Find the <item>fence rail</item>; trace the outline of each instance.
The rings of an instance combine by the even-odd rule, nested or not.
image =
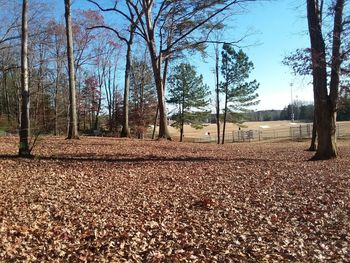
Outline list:
[[[271,128],[249,129],[243,129],[234,131],[225,134],[225,142],[249,142],[269,140],[288,139],[292,140],[296,140],[307,139],[312,137],[312,124],[302,124],[294,126],[279,128]],[[338,139],[345,138],[350,138],[350,122],[339,122],[336,126],[336,134]],[[208,136],[207,135],[200,137],[187,137],[185,141],[192,142],[217,142],[216,133]]]

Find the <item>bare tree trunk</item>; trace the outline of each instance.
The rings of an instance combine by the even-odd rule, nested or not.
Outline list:
[[[154,26],[152,23],[152,14],[151,10],[154,3],[151,1],[146,9],[149,9],[145,13],[148,38],[146,42],[148,47],[151,61],[157,93],[158,102],[159,122],[159,130],[158,139],[164,139],[171,140],[170,133],[168,129],[167,117],[165,97],[165,84],[166,70],[164,73],[162,78],[162,70],[163,60],[162,49],[157,56],[157,48],[155,42]],[[166,64],[165,69],[167,68],[168,62],[166,57]]]
[[[71,0],[64,0],[65,6],[66,33],[67,41],[67,53],[68,61],[69,83],[69,96],[70,100],[69,111],[69,121],[68,134],[67,139],[79,139],[77,124],[76,99],[75,77],[74,64],[73,43],[71,19],[71,13],[70,9],[71,5]]]
[[[111,80],[111,66],[108,67],[108,72],[107,77],[108,75],[107,81],[107,85],[105,85],[105,90],[107,102],[108,114],[108,122],[109,132],[112,132],[112,97]]]
[[[181,119],[180,130],[180,140],[178,141],[183,142],[184,130],[184,121],[185,120]]]
[[[227,95],[228,90],[227,83],[225,86],[225,104],[224,111],[223,126],[222,143],[223,145],[225,141],[225,135],[226,125],[227,115],[228,99],[228,93]]]
[[[99,128],[99,117],[101,112],[102,102],[102,86],[104,85],[106,74],[105,76],[105,72],[106,70],[104,65],[102,65],[102,74],[99,73],[99,94],[97,106],[96,113],[94,121],[94,130],[98,130]]]
[[[308,22],[312,52],[313,81],[315,96],[315,115],[317,127],[317,138],[318,144],[316,153],[312,160],[329,159],[336,158],[338,154],[336,144],[336,115],[338,95],[339,79],[339,72],[341,61],[340,54],[340,50],[342,26],[342,17],[344,5],[344,0],[337,0],[335,6],[332,55],[332,64],[330,86],[330,90],[329,95],[327,89],[327,79],[326,56],[324,39],[322,33],[321,23],[320,19],[321,17],[319,8],[315,0],[307,0],[307,10]]]
[[[131,54],[133,43],[134,32],[132,31],[131,30],[129,40],[127,43],[127,51],[126,60],[125,73],[124,92],[123,113],[123,125],[120,137],[131,137],[130,133],[129,124],[129,101],[130,81],[131,60]]]
[[[145,86],[144,82],[144,78],[142,78],[142,80],[140,90],[140,102],[141,112],[142,126],[142,130],[140,138],[141,139],[143,140],[144,138],[145,129],[148,129],[145,126],[145,111],[144,94],[144,90]]]
[[[30,128],[29,103],[29,90],[28,67],[28,0],[23,0],[22,13],[22,29],[21,52],[21,77],[22,93],[21,112],[20,135],[19,156],[27,157],[30,156],[30,151],[28,139],[29,135]]]
[[[151,58],[152,62],[153,70],[157,92],[158,101],[159,117],[159,131],[158,138],[161,139],[166,139],[171,140],[171,137],[168,128],[167,124],[167,120],[166,107],[164,90],[162,77],[161,76],[161,67],[160,69],[161,64],[156,57],[152,57],[154,58]]]
[[[155,133],[157,124],[158,114],[159,116],[159,107],[157,106],[156,112],[154,120],[154,125],[152,135],[152,141],[155,137]]]
[[[183,142],[184,130],[184,125],[185,111],[184,113],[185,109],[185,91],[183,86],[182,95],[182,100],[180,110],[181,108],[180,117],[181,115],[180,123],[181,121],[180,126],[180,142]]]
[[[56,65],[56,74],[55,89],[54,106],[55,112],[54,117],[55,115],[55,121],[54,134],[56,137],[59,133],[58,126],[58,113],[59,109],[58,104],[59,84],[61,79],[60,80],[61,74],[61,60],[60,62],[59,57],[57,54],[56,60],[57,58]]]
[[[217,144],[220,144],[220,99],[219,94],[220,96],[219,83],[219,52],[218,45],[216,45],[216,64],[215,68],[216,80],[216,116],[217,134]]]

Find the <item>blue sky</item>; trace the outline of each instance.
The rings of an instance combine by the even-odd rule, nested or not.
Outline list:
[[[251,75],[252,79],[256,79],[260,84],[258,92],[260,96],[260,104],[252,108],[260,110],[275,109],[281,109],[289,104],[291,100],[291,83],[293,83],[293,99],[311,102],[313,99],[312,89],[309,83],[309,79],[302,79],[293,75],[290,69],[282,64],[283,57],[296,49],[307,47],[309,43],[307,31],[307,26],[305,6],[305,1],[295,0],[278,0],[276,1],[264,1],[247,5],[245,11],[237,15],[231,17],[227,22],[228,26],[224,34],[228,41],[233,41],[239,39],[248,32],[249,36],[243,41],[240,44],[254,64],[255,68]],[[208,49],[209,55],[204,61],[198,56],[190,62],[196,65],[199,73],[203,74],[205,82],[211,87],[215,86],[213,73],[214,63],[213,53]],[[93,5],[87,3],[83,0],[75,0],[73,8],[93,8]]]
[[[231,41],[239,38],[248,32],[249,36],[240,44],[254,64],[255,68],[250,76],[261,84],[258,91],[261,101],[259,105],[253,107],[253,109],[263,110],[274,109],[281,109],[291,101],[291,83],[293,83],[293,99],[309,102],[313,100],[312,88],[310,85],[310,79],[303,79],[292,74],[290,69],[286,66],[282,65],[283,58],[295,49],[308,47],[309,41],[307,30],[307,26],[305,5],[305,1],[289,0],[281,0],[249,5],[245,12],[234,18],[228,24],[230,28],[225,32],[224,36],[229,36]],[[203,73],[207,69],[213,69],[214,63],[213,58],[207,58],[208,63],[199,66],[199,72]],[[212,86],[214,77],[212,71],[208,71],[204,74],[205,82]]]

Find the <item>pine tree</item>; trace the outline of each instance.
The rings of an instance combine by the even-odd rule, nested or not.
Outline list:
[[[260,84],[255,80],[247,82],[250,74],[254,67],[253,63],[249,59],[247,55],[240,49],[237,53],[230,44],[224,44],[222,52],[222,61],[221,72],[224,80],[221,84],[221,90],[225,96],[224,119],[223,129],[222,144],[224,144],[225,138],[226,123],[228,119],[232,122],[237,123],[242,122],[247,107],[258,104],[258,95],[256,92]]]
[[[177,112],[175,115],[175,120],[174,126],[180,129],[180,142],[182,142],[184,131],[184,123],[191,123],[191,126],[197,128],[202,128],[201,122],[203,119],[203,115],[208,113],[204,111],[209,102],[208,97],[210,93],[208,86],[204,84],[202,75],[198,76],[194,67],[195,66],[183,63],[175,67],[173,75],[169,79],[169,96],[168,103],[175,104],[177,107]]]

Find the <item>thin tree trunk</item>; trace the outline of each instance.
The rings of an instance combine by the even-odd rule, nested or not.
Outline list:
[[[9,93],[8,95],[7,80],[7,73],[5,72],[3,73],[4,79],[4,89],[5,109],[4,109],[7,115],[7,119],[9,123],[11,119],[11,117],[10,102]]]
[[[107,102],[108,114],[108,122],[109,132],[112,132],[112,98],[111,81],[111,66],[109,66],[108,69],[108,76],[107,85],[105,85],[105,90]]]
[[[102,102],[102,87],[104,83],[105,73],[105,69],[103,65],[102,75],[103,76],[99,77],[99,87],[98,102],[96,112],[94,123],[94,130],[98,130],[99,126],[99,118],[101,110]]]
[[[154,125],[152,135],[152,141],[155,137],[155,133],[157,124],[158,114],[159,116],[159,107],[157,106],[156,112],[154,120]]]
[[[60,72],[61,70],[60,63],[58,60],[56,66],[57,67],[56,71],[56,75],[55,92],[54,102],[55,114],[55,120],[54,135],[57,136],[59,132],[58,131],[58,94],[60,78]]]
[[[30,156],[30,151],[28,139],[29,135],[30,127],[30,120],[29,111],[30,107],[29,96],[29,90],[28,67],[28,0],[23,0],[22,13],[22,26],[21,61],[21,75],[22,95],[21,110],[20,135],[19,156],[26,157]]]
[[[219,94],[220,96],[219,83],[219,55],[218,44],[216,47],[216,65],[215,69],[216,79],[216,116],[217,134],[217,144],[220,144],[220,99]]]
[[[116,92],[117,94],[116,81],[116,75],[117,67],[115,64],[113,71],[112,85],[111,106],[111,131],[113,131],[113,126],[116,133],[117,127],[117,113],[116,115],[117,104],[116,106],[117,101]],[[113,118],[113,115],[115,115],[115,118]]]
[[[144,98],[144,86],[145,86],[144,82],[144,78],[142,78],[140,94],[140,98],[141,116],[142,129],[140,139],[144,139],[144,133],[146,128],[145,125],[145,115],[144,111],[145,107]]]
[[[180,123],[181,121],[180,132],[180,142],[183,142],[184,130],[184,121],[185,111],[184,113],[185,109],[185,90],[184,90],[185,88],[183,87],[182,93],[182,97],[181,108],[180,106],[181,110],[180,115],[181,116]]]
[[[39,129],[45,129],[46,122],[45,121],[45,107],[44,96],[43,75],[43,61],[41,51],[40,52],[40,58],[38,74],[38,80],[37,86],[38,92],[36,100],[37,100],[36,107],[36,125],[39,126]],[[41,112],[41,117],[40,115]]]
[[[184,130],[184,121],[185,120],[181,119],[180,130],[180,142],[183,142]]]
[[[131,30],[129,40],[127,43],[127,51],[126,60],[125,73],[124,92],[123,113],[123,125],[121,133],[121,137],[131,137],[130,133],[129,124],[129,101],[130,81],[131,60],[131,55],[133,43],[134,32],[132,31]]]
[[[228,93],[227,95],[228,90],[227,83],[225,86],[225,104],[224,111],[223,126],[222,143],[223,145],[225,141],[225,137],[226,123],[227,115],[228,99]]]
[[[69,79],[69,97],[70,101],[69,110],[69,119],[68,134],[67,139],[79,139],[77,124],[78,125],[77,121],[76,100],[75,76],[74,66],[73,41],[72,32],[71,13],[70,9],[71,9],[71,0],[65,0],[65,14],[66,26],[67,48],[68,65]]]

